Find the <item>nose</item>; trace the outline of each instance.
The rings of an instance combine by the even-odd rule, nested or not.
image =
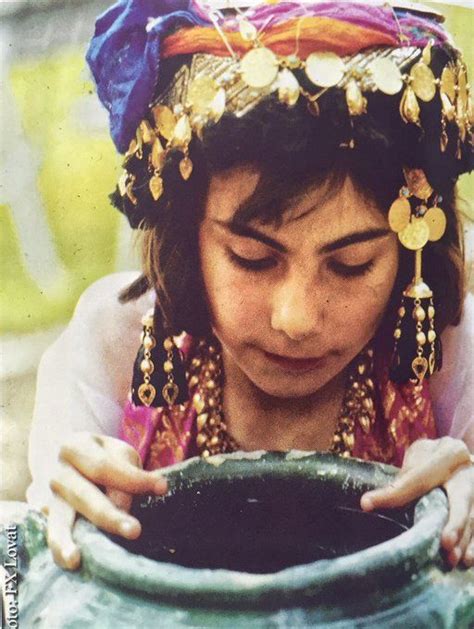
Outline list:
[[[310,279],[302,278],[301,275],[289,278],[275,289],[272,312],[271,325],[273,329],[282,332],[292,340],[297,341],[313,336],[319,332],[325,317],[325,311],[327,307],[327,300],[322,291],[315,285],[314,278]]]

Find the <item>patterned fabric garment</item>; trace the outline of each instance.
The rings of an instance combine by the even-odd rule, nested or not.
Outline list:
[[[411,382],[400,384],[390,381],[388,375],[388,361],[382,357],[385,352],[375,350],[374,368],[376,420],[370,432],[366,434],[359,425],[355,425],[355,444],[351,454],[355,457],[366,460],[378,461],[401,466],[405,451],[411,443],[421,438],[434,438],[438,437],[433,414],[428,383],[425,379],[421,385]],[[189,401],[183,405],[174,406],[170,412],[164,412],[163,408],[149,407],[134,404],[130,398],[126,403],[119,436],[138,451],[145,469],[151,470],[167,466],[200,454],[196,443],[197,427],[196,423],[197,413],[193,406],[191,393]],[[186,360],[190,361],[193,357],[192,348],[185,352]],[[194,347],[189,336],[184,341],[187,348]]]

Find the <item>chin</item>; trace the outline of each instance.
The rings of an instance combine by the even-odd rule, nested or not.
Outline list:
[[[331,376],[325,377],[316,378],[314,374],[309,374],[301,375],[296,375],[277,376],[269,377],[257,377],[247,376],[255,387],[267,395],[272,397],[286,399],[307,397],[314,394],[323,387],[331,380]]]

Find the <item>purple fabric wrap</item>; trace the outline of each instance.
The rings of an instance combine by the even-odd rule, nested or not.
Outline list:
[[[97,85],[98,96],[109,113],[111,135],[119,152],[125,152],[152,99],[159,75],[161,43],[164,37],[176,29],[195,25],[208,26],[212,23],[206,16],[206,12],[196,0],[120,0],[97,19],[94,37],[91,41],[86,57]],[[247,12],[249,19],[259,28],[268,28],[283,21],[304,16],[317,16],[326,17],[382,32],[397,38],[399,27],[392,8],[349,2],[314,2],[303,5],[296,2],[281,2],[277,4],[264,4]],[[423,46],[431,39],[440,44],[447,42],[447,33],[433,20],[403,11],[396,11],[402,32],[408,39],[407,45]],[[230,31],[238,28],[237,20],[228,18],[221,21]],[[146,29],[151,18],[153,23]]]
[[[96,83],[99,98],[109,112],[111,136],[119,152],[125,152],[152,98],[159,70],[160,54],[160,47],[163,37],[174,29],[180,27],[207,24],[192,11],[194,3],[188,0],[121,0],[97,18],[94,36],[89,46],[86,57]],[[148,31],[146,27],[150,18],[154,19],[153,27]]]

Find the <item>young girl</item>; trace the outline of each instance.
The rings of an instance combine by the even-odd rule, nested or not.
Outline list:
[[[471,516],[474,486],[469,450],[474,448],[472,345],[473,297],[465,297],[461,231],[455,205],[455,178],[472,168],[471,109],[464,63],[434,14],[349,2],[276,2],[218,12],[198,2],[121,0],[99,18],[88,56],[101,99],[110,112],[112,138],[125,157],[124,172],[112,201],[142,233],[143,275],[123,274],[103,279],[85,293],[68,328],[42,359],[30,451],[33,482],[27,498],[38,507],[49,504],[49,543],[58,564],[75,569],[81,560],[70,532],[77,512],[107,531],[133,539],[140,534],[140,523],[128,514],[133,494],[167,491],[159,468],[195,455],[206,456],[236,450],[323,450],[402,466],[393,485],[361,496],[362,509],[405,505],[438,485],[446,488],[451,512],[441,540],[451,564],[474,565]]]

